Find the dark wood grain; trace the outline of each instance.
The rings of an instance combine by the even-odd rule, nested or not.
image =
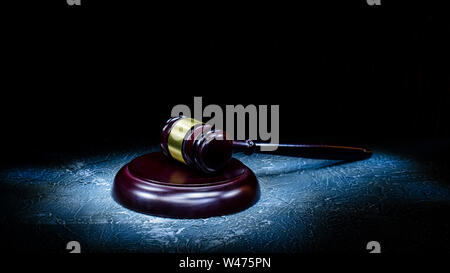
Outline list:
[[[182,152],[183,157],[187,165],[198,169],[205,173],[211,173],[219,171],[225,168],[230,161],[233,152],[243,152],[247,154],[258,153],[273,154],[309,158],[353,161],[367,159],[372,155],[372,151],[366,148],[355,147],[311,144],[302,144],[298,143],[288,144],[256,143],[251,140],[241,141],[232,141],[226,138],[226,133],[222,130],[214,129],[210,124],[199,124],[194,126],[186,135],[183,141]],[[168,150],[168,140],[170,132],[174,125],[181,117],[176,117],[168,120],[162,131],[160,145],[164,154],[170,158],[172,158]],[[273,148],[268,150],[263,148]]]
[[[144,155],[136,158],[121,168],[114,179],[113,196],[116,201],[126,207],[139,212],[154,215],[177,218],[200,218],[228,214],[244,210],[256,202],[259,198],[259,186],[254,173],[237,159],[232,159],[223,171],[208,175],[188,166],[170,159],[158,151]]]

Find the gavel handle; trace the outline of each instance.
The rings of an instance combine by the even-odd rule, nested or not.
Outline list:
[[[319,159],[346,160],[360,160],[368,158],[372,155],[372,151],[365,148],[356,147],[338,146],[314,144],[283,144],[261,143],[255,143],[250,140],[245,141],[233,141],[233,147],[236,152],[242,151],[247,154],[257,153],[274,154],[308,158]],[[273,148],[268,151],[261,148]],[[276,150],[272,149],[277,146]]]

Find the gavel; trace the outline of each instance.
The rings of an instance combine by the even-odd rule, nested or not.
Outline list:
[[[160,146],[164,155],[197,169],[205,173],[213,173],[221,170],[225,168],[232,157],[233,152],[243,152],[247,154],[258,153],[264,153],[318,159],[325,159],[354,161],[368,158],[372,155],[372,151],[366,148],[315,144],[288,144],[256,143],[251,140],[235,141],[230,139],[223,130],[214,128],[212,125],[198,121],[194,119],[183,116],[178,116],[170,119],[166,122],[162,130],[161,137]]]

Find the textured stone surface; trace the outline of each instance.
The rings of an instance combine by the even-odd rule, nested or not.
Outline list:
[[[374,148],[374,157],[364,161],[346,163],[331,161],[261,155],[247,156],[239,153],[236,157],[250,167],[258,177],[261,188],[261,198],[254,206],[242,212],[231,215],[201,219],[169,219],[140,214],[124,208],[111,198],[111,188],[115,173],[125,164],[137,156],[156,149],[141,148],[124,151],[118,150],[105,153],[91,153],[53,158],[50,163],[14,167],[1,171],[1,203],[4,213],[1,217],[3,246],[20,251],[65,251],[65,244],[71,240],[80,241],[83,252],[292,252],[315,251],[365,251],[366,242],[374,240],[380,241],[383,250],[387,252],[444,250],[449,251],[449,225],[448,214],[450,206],[449,164],[447,159],[438,155],[448,150],[448,142],[442,142],[412,143],[398,146]]]

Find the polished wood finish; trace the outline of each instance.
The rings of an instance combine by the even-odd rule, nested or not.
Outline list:
[[[170,159],[159,152],[147,154],[136,158],[120,169],[115,178],[113,188],[113,196],[115,200],[126,207],[139,212],[159,216],[179,218],[199,218],[222,215],[233,213],[246,209],[257,201],[260,194],[258,182],[253,172],[238,160],[233,158],[222,171],[212,174],[205,174],[199,170]]]
[[[245,141],[236,141],[233,143],[233,147],[248,154],[257,153],[273,154],[299,157],[317,159],[346,160],[352,161],[365,159],[371,157],[372,151],[368,149],[357,147],[339,146],[316,144],[283,144],[261,143],[255,143],[252,141],[249,140]],[[271,151],[266,151],[261,148],[271,148]],[[273,148],[277,148],[274,151]]]
[[[181,152],[185,163],[190,166],[198,169],[205,173],[211,173],[225,168],[232,158],[232,152],[233,142],[228,140],[224,131],[215,129],[210,124],[197,124],[190,129],[186,134],[183,140],[182,148]],[[173,157],[169,151],[168,142],[169,136],[177,121],[184,117],[179,116],[168,120],[164,126],[161,135],[160,147],[165,155],[173,159]]]
[[[226,138],[226,134],[224,131],[215,129],[208,124],[197,124],[191,128],[184,139],[181,152],[184,160],[187,165],[198,169],[205,173],[211,173],[219,171],[226,167],[231,158],[233,152],[245,152],[246,154],[259,153],[265,153],[319,159],[348,160],[354,161],[368,158],[372,155],[372,151],[366,148],[328,145],[304,144],[284,144],[256,143],[250,140],[242,141],[232,141]],[[168,141],[170,133],[177,121],[185,117],[176,117],[168,120],[162,131],[160,144],[163,152],[166,156],[173,158],[169,152],[168,147]],[[275,150],[268,151],[262,148],[274,147],[276,146]]]

